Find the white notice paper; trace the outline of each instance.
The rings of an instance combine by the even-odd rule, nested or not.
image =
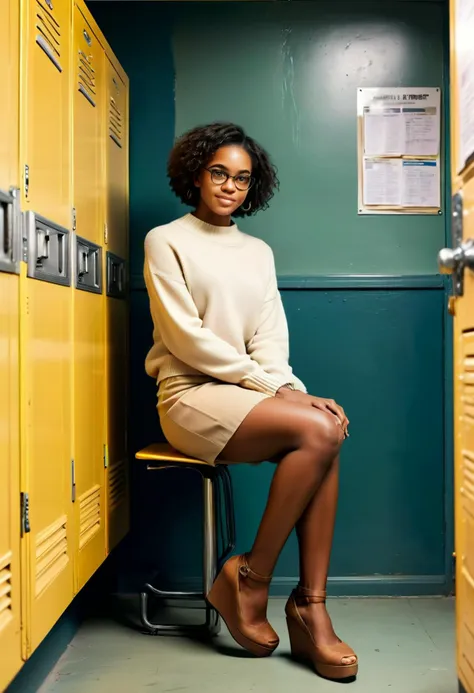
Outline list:
[[[402,116],[400,109],[391,109],[387,108],[380,111],[366,113],[364,120],[364,132],[365,154],[369,156],[380,155],[396,155],[401,153],[404,145]]]
[[[398,159],[365,158],[363,163],[364,169],[363,173],[364,187],[363,191],[364,205],[396,206],[400,205],[401,197],[401,168],[402,160]]]
[[[439,147],[439,134],[440,126],[439,117],[430,113],[429,109],[404,109],[403,113],[405,129],[404,146],[405,150],[404,153],[408,155],[437,155]]]
[[[405,207],[432,207],[436,208],[440,207],[440,189],[439,166],[438,161],[434,160],[404,160],[402,167],[402,187],[401,204]]]
[[[360,88],[358,92],[358,115],[363,118],[364,155],[369,156],[435,156],[439,155],[440,135],[440,113],[441,101],[439,88]]]
[[[473,48],[474,24],[474,0],[456,0],[456,53],[458,60],[458,86],[459,94],[460,146],[459,156],[461,161],[459,169],[462,170],[474,153],[474,52]]]

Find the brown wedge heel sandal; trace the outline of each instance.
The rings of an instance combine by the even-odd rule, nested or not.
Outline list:
[[[238,555],[227,560],[207,596],[207,601],[221,616],[234,640],[242,647],[257,657],[270,656],[279,644],[279,637],[267,620],[261,623],[255,624],[247,623],[243,620],[240,601],[241,597],[241,581],[246,580],[251,580],[256,582],[267,583],[271,582],[271,576],[261,576],[249,567],[246,555]]]
[[[310,631],[298,610],[298,606],[322,603],[326,602],[326,591],[312,591],[299,586],[291,595],[285,608],[292,655],[295,660],[312,663],[316,673],[325,678],[335,680],[341,680],[355,677],[358,672],[358,661],[354,651],[345,643],[341,641],[335,645],[327,646],[317,646]],[[346,664],[342,661],[347,657],[356,657],[355,663]]]

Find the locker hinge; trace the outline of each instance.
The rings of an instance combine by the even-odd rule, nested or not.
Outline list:
[[[108,458],[108,445],[106,444],[104,444],[104,452],[103,456],[104,462],[104,468],[108,468],[108,463],[109,465]]]
[[[29,506],[29,494],[21,491],[21,535],[23,536],[31,531],[30,525]]]
[[[108,227],[107,223],[104,223],[104,244],[107,245],[108,243]]]
[[[74,232],[76,231],[77,219],[76,213],[76,209],[74,206],[72,209],[72,231]]]
[[[75,472],[75,463],[74,459],[71,459],[71,498],[72,502],[76,502],[76,491]]]
[[[25,164],[24,171],[24,191],[25,197],[28,197],[29,191],[29,168],[28,164]]]

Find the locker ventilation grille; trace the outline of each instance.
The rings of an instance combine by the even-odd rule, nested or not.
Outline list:
[[[0,631],[10,623],[13,617],[12,612],[12,600],[11,596],[12,590],[12,581],[11,560],[12,556],[10,552],[0,560]]]
[[[36,42],[52,62],[58,71],[62,72],[61,59],[61,29],[60,25],[55,18],[52,11],[46,7],[38,0],[36,1]]]
[[[96,82],[95,71],[92,65],[92,56],[87,56],[82,50],[78,50],[78,89],[92,106],[95,107],[96,105],[95,99],[96,95]]]
[[[473,522],[474,520],[474,454],[467,451],[463,451],[462,468],[462,485],[465,509],[471,514]]]
[[[67,517],[63,516],[47,528],[38,534],[36,541],[36,573],[35,594],[37,596],[50,586],[64,569],[69,562],[68,551],[67,524]]]
[[[110,96],[109,109],[109,134],[111,139],[122,149],[123,125],[123,117],[121,112],[114,98]]]
[[[80,508],[80,531],[79,546],[81,550],[99,531],[101,524],[101,510],[100,506],[101,498],[101,487],[97,485],[84,494],[79,500]]]
[[[109,467],[108,474],[108,502],[109,510],[112,510],[124,502],[126,493],[126,461],[122,460],[116,464]]]

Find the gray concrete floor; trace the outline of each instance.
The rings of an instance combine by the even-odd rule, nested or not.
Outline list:
[[[320,679],[308,668],[293,662],[289,655],[289,645],[283,612],[284,600],[272,599],[268,616],[281,638],[281,645],[272,657],[265,659],[250,659],[231,639],[224,626],[219,636],[210,643],[198,642],[172,636],[148,636],[115,621],[104,618],[86,621],[42,688],[39,693],[133,693],[146,690],[161,693],[306,693],[312,690],[323,693],[337,690],[339,684]],[[454,659],[454,602],[450,599],[404,599],[331,599],[328,607],[339,636],[348,641],[359,655],[360,669],[357,680],[349,684],[349,691],[365,693],[457,693]]]

